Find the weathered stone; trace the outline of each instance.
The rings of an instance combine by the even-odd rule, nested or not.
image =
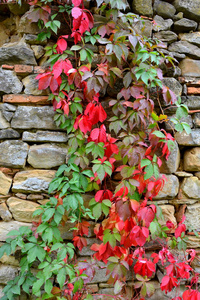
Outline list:
[[[32,224],[28,223],[20,222],[16,221],[12,221],[8,222],[1,221],[0,224],[0,241],[2,242],[6,241],[7,237],[8,238],[7,234],[12,230],[20,230],[18,229],[22,226],[28,226],[26,227],[31,228]]]
[[[21,34],[31,34],[35,35],[39,33],[39,28],[37,23],[35,22],[31,22],[31,19],[30,21],[29,17],[32,11],[33,13],[34,8],[35,7],[31,6],[29,11],[24,14],[20,19],[19,23],[17,25],[17,32]]]
[[[9,210],[8,209],[7,205],[5,204],[7,203],[1,203],[0,206],[0,216],[3,221],[7,222],[11,221],[12,217],[12,216]]]
[[[176,41],[178,37],[174,32],[170,31],[160,31],[156,33],[155,32],[154,37],[164,42],[172,43]]]
[[[164,219],[163,221],[163,219],[159,219],[159,222],[160,224],[165,226],[167,221],[171,221],[175,226],[175,227],[177,226],[177,222],[175,216],[175,209],[173,205],[160,205],[159,207],[161,208]]]
[[[54,144],[43,144],[41,145],[37,145],[31,146],[28,155],[28,162],[32,167],[42,169],[40,168],[49,169],[58,166],[62,165],[66,160],[67,150],[66,146],[62,145],[62,146]]]
[[[180,133],[181,132],[176,132],[175,134],[175,138],[179,145],[184,146],[200,146],[200,129],[192,129],[190,134],[189,135],[184,131]]]
[[[66,133],[62,132],[44,131],[38,131],[35,133],[25,131],[24,133],[23,131],[22,139],[23,141],[32,142],[55,142],[59,143],[60,142],[62,143],[67,142],[68,138]]]
[[[182,103],[186,104],[187,105],[189,109],[193,110],[197,110],[200,109],[200,96],[188,96],[186,97],[181,97],[182,101]]]
[[[10,122],[13,116],[15,111],[16,111],[16,106],[6,103],[2,103],[4,104],[1,104],[0,108],[2,109],[2,113],[5,119],[9,122]]]
[[[190,149],[185,152],[184,155],[184,170],[187,171],[192,171],[192,172],[196,171],[200,171],[200,149],[199,147],[195,147],[195,148]]]
[[[45,46],[47,44],[47,40],[42,41],[38,40],[38,36],[33,34],[24,34],[23,38],[26,43],[32,45],[41,45]]]
[[[172,150],[170,155],[168,159],[169,160],[163,159],[162,160],[162,164],[160,168],[160,172],[168,174],[176,172],[179,166],[180,162],[180,153],[179,148],[177,142],[175,142],[175,146],[173,150]]]
[[[174,78],[164,78],[163,80],[163,84],[173,91],[174,93],[177,97],[180,96],[181,96],[182,92],[182,85]]]
[[[163,188],[154,199],[156,200],[163,199],[171,199],[175,197],[178,193],[179,186],[179,182],[177,177],[173,175],[165,175],[167,179],[165,183]]]
[[[11,128],[7,128],[9,129],[4,129],[0,130],[0,139],[16,139],[20,138],[20,134],[15,130]]]
[[[28,154],[28,144],[23,142],[19,140],[14,140],[16,141],[5,141],[1,143],[0,144],[0,164],[1,166],[17,168],[22,168],[25,166],[27,154]]]
[[[0,262],[1,263],[5,265],[9,265],[19,267],[19,260],[14,257],[13,255],[9,255],[9,256],[5,254],[1,257]]]
[[[180,66],[182,72],[182,76],[186,76],[199,77],[200,71],[200,60],[193,60],[188,58],[184,58],[186,59],[183,59],[181,63],[179,64],[179,68]]]
[[[41,195],[37,194],[30,194],[27,196],[27,200],[33,200],[34,201],[38,200],[42,200],[45,198]]]
[[[176,11],[175,7],[171,4],[167,2],[161,1],[163,2],[159,1],[157,4],[156,6],[155,4],[155,9],[157,14],[165,19],[169,18],[173,18],[176,12]]]
[[[178,171],[174,173],[176,174],[175,175],[179,177],[191,177],[194,175],[192,173],[188,173],[183,171]]]
[[[186,228],[190,231],[194,230],[199,231],[200,231],[200,217],[199,219],[200,211],[200,204],[198,203],[197,203],[193,205],[188,205],[185,214],[186,219],[185,222]]]
[[[139,14],[142,15],[148,16],[152,16],[153,12],[152,4],[152,0],[134,0],[132,3],[132,5],[134,12]]]
[[[15,279],[15,277],[16,277],[18,273],[18,269],[17,267],[2,265],[0,265],[0,284],[7,284],[8,282],[9,281]]]
[[[6,94],[13,93],[20,93],[22,90],[23,86],[22,84],[18,78],[13,71],[8,70],[0,69],[0,92],[1,94],[6,93]],[[0,62],[1,60],[1,49],[3,48],[0,48]],[[1,61],[0,63],[1,65]]]
[[[27,170],[29,171],[25,171],[19,172],[15,175],[12,190],[13,192],[34,193],[47,192],[49,184],[52,180],[54,178],[55,174],[56,171],[50,170]]]
[[[41,58],[44,54],[45,52],[44,48],[40,45],[32,45],[31,47],[34,52],[36,59],[37,59]]]
[[[186,0],[175,0],[173,4],[178,12],[180,11],[184,13],[185,16],[191,19],[195,19],[193,20],[199,21],[200,15],[200,4],[199,0],[194,0],[190,1]]]
[[[173,23],[174,22],[170,19],[165,20],[160,16],[156,15],[154,18],[154,21],[153,30],[157,32],[161,31],[165,31],[170,30],[171,27]]]
[[[200,237],[194,236],[187,236],[187,238],[188,238],[186,242],[187,244],[187,248],[192,249],[199,248],[200,242]]]
[[[27,199],[27,195],[22,193],[16,193],[16,197],[21,199],[26,200]]]
[[[14,197],[10,197],[7,201],[7,203],[12,214],[14,219],[17,221],[22,222],[27,222],[27,223],[35,221],[35,222],[39,220],[37,219],[40,217],[33,217],[32,215],[35,210],[39,208],[39,204],[36,203],[31,201],[24,200]]]
[[[153,30],[152,22],[148,20],[142,20],[144,21],[139,21],[135,23],[134,27],[134,31],[135,30],[137,34],[142,35],[142,36],[150,38],[152,34],[152,28]]]
[[[78,255],[83,256],[93,255],[96,252],[90,249],[93,244],[100,244],[101,242],[102,241],[95,239],[97,238],[86,238],[87,242],[87,246],[85,247],[83,247],[82,251],[79,251],[78,249]]]
[[[20,43],[9,43],[0,48],[0,64],[18,64],[33,65],[37,65],[34,55],[34,53],[32,49],[28,45],[23,42],[18,42]]]
[[[166,76],[170,77],[174,77],[175,78],[179,76],[181,76],[181,69],[177,66],[173,66],[168,68],[167,67]]]
[[[187,95],[200,95],[200,87],[187,87]]]
[[[12,181],[9,177],[5,176],[3,172],[0,171],[0,194],[5,195],[7,195],[9,192],[12,182]]]
[[[184,204],[188,205],[186,204],[191,205],[196,203],[199,201],[196,199],[190,199],[187,198],[183,199],[177,199],[169,200],[169,204],[176,205],[174,206],[179,205],[186,205]]]
[[[11,13],[13,13],[15,15],[22,15],[26,13],[29,9],[30,7],[28,3],[24,1],[23,0],[21,5],[17,3],[13,3],[12,1],[7,1],[8,3],[8,7]]]
[[[199,128],[200,126],[200,113],[195,113],[194,116],[193,120],[195,127]]]
[[[185,178],[182,183],[181,185],[181,189],[182,191],[188,198],[193,199],[200,199],[200,181],[197,177],[193,176],[194,177]]]
[[[174,28],[175,32],[181,32],[181,33],[185,32],[189,32],[195,30],[196,30],[197,26],[197,23],[195,21],[184,18],[183,18],[179,20],[174,23]]]
[[[26,94],[30,94],[35,96],[46,95],[48,94],[47,90],[39,90],[38,87],[38,80],[35,79],[37,75],[33,74],[31,75],[30,75],[26,77],[22,80],[23,84],[25,87],[24,93]]]
[[[14,70],[16,74],[17,75],[22,76],[26,76],[33,73],[33,66],[29,65],[25,65],[15,64],[14,66]]]
[[[0,109],[0,129],[6,129],[10,127],[10,123],[7,121],[3,115],[2,111]]]
[[[169,120],[170,121],[165,124],[166,128],[167,131],[171,131],[175,129],[175,125],[171,120],[170,122],[171,117],[173,118],[175,117],[176,119],[176,115],[175,114],[171,116],[170,116]],[[186,116],[188,117],[183,117],[179,120],[182,122],[185,122],[191,127],[189,128],[193,128],[193,121],[191,115]]]
[[[172,51],[185,54],[192,58],[199,59],[200,59],[200,48],[186,41],[179,41],[171,44],[168,49],[170,50],[168,51]]]
[[[195,45],[200,47],[200,32],[192,32],[190,33],[183,33],[179,34],[179,38],[180,40],[189,42]]]
[[[45,106],[41,107],[23,106],[19,106],[17,109],[11,122],[11,127],[13,128],[26,129],[33,129],[31,128],[46,129],[53,130],[58,129],[54,122],[54,112],[53,107]]]
[[[6,27],[1,21],[0,26],[0,47],[4,45],[4,44],[9,42],[9,36],[8,34],[10,33],[6,32]]]

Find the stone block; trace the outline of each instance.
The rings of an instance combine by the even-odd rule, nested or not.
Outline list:
[[[196,176],[192,176],[194,177],[185,178],[182,183],[181,185],[181,189],[182,193],[186,195],[187,198],[194,199],[200,199],[200,181]]]
[[[22,91],[23,85],[13,71],[9,70],[0,69],[0,93],[3,94],[15,93],[19,93]],[[1,59],[1,47],[0,49],[0,61]]]
[[[197,23],[194,21],[189,19],[183,18],[179,20],[174,23],[174,31],[180,33],[188,32],[196,30],[197,26]]]
[[[188,240],[187,238],[187,248],[192,249],[194,249],[199,248],[200,242],[200,235],[199,237],[193,236],[187,236]]]
[[[195,147],[195,148],[190,149],[186,151],[185,150],[184,157],[184,170],[187,171],[192,172],[196,171],[200,171],[200,149],[199,147]]]
[[[189,18],[189,19],[196,20],[198,22],[199,22],[200,14],[200,4],[199,0],[194,0],[190,1],[186,0],[175,0],[173,4],[178,12],[182,12],[185,14],[183,15]]]
[[[177,52],[183,54],[185,54],[190,57],[196,59],[200,59],[200,48],[197,46],[190,43],[186,41],[178,41],[173,43],[169,46],[168,50],[172,52]]]
[[[30,17],[29,17],[32,11],[33,13],[34,8],[35,7],[31,6],[30,10],[25,13],[20,19],[20,20],[17,25],[17,32],[21,34],[27,34],[36,35],[40,32],[37,22],[31,22]]]
[[[18,229],[22,226],[28,226],[26,227],[31,228],[32,226],[32,224],[28,223],[21,222],[15,221],[14,220],[9,222],[0,221],[0,240],[1,242],[5,242],[8,237],[7,234],[12,230],[20,230]]]
[[[10,139],[16,139],[20,138],[20,135],[16,130],[9,128],[8,129],[4,129],[0,130],[0,138],[1,140]]]
[[[72,240],[73,236],[73,230],[70,230],[75,227],[75,223],[70,223],[72,222],[66,221],[64,226],[59,225],[59,229],[61,233],[62,238],[65,240]],[[92,225],[89,228],[88,236],[86,237],[91,238],[95,236],[94,231],[94,229],[95,223],[91,221],[88,222]]]
[[[46,100],[48,100],[48,96],[40,96],[42,95],[37,96],[20,94],[11,94],[7,95],[4,95],[3,98],[3,102],[7,103],[22,104],[38,104],[42,105],[43,104],[47,105],[49,102],[49,104],[51,103]]]
[[[167,2],[163,1],[159,1],[157,4],[156,6],[155,4],[155,9],[157,14],[165,19],[169,18],[173,18],[176,12],[176,11],[175,7],[171,4]]]
[[[156,33],[155,32],[154,37],[162,41],[163,42],[171,43],[175,42],[178,38],[178,36],[172,31],[160,31]]]
[[[173,23],[173,20],[171,19],[164,20],[161,16],[157,15],[154,18],[154,22],[153,29],[155,32],[164,31],[170,30]]]
[[[21,222],[25,222],[30,223],[34,221],[35,222],[37,222],[39,218],[39,216],[35,217],[32,216],[33,212],[38,209],[40,205],[34,202],[20,199],[15,197],[10,197],[7,201],[7,203],[12,214],[14,219],[17,221]]]
[[[39,90],[38,87],[38,80],[35,79],[37,75],[33,74],[31,75],[29,75],[22,80],[24,87],[25,87],[24,92],[24,93],[29,95],[30,94],[35,96],[48,95],[48,91],[46,90]]]
[[[152,16],[153,13],[152,0],[135,0],[131,2],[133,3],[132,4],[133,10],[134,12],[140,15],[148,16]]]
[[[46,106],[42,107],[22,106],[18,106],[18,107],[15,113],[11,122],[11,127],[13,128],[26,129],[30,129],[34,128],[39,129],[44,129],[53,130],[58,129],[54,122],[54,112],[53,107]],[[38,96],[41,97],[43,96]]]
[[[182,72],[182,76],[188,76],[195,77],[199,77],[200,71],[200,60],[195,60],[188,58],[184,58],[179,65],[180,68]],[[199,50],[198,51],[199,53]]]
[[[24,133],[23,131],[22,139],[23,141],[32,142],[51,142],[62,143],[67,142],[68,138],[67,134],[63,132],[44,131],[38,131],[34,133],[33,132],[29,132],[25,131]]]
[[[172,150],[170,155],[168,159],[169,160],[163,159],[162,160],[162,164],[160,168],[160,172],[163,173],[167,174],[174,173],[176,172],[179,166],[180,162],[180,151],[177,142],[175,142],[175,146],[173,150]]]
[[[24,168],[24,167],[26,163],[26,159],[28,152],[28,144],[21,141],[14,140],[12,141],[5,141],[1,143],[0,144],[0,165],[2,166],[14,168]]]
[[[11,221],[12,217],[12,216],[10,212],[8,209],[8,208],[5,202],[4,202],[0,204],[0,216],[3,221],[7,222]]]
[[[51,168],[59,166],[65,163],[66,159],[67,152],[67,148],[65,145],[47,144],[44,144],[40,145],[35,145],[30,147],[28,155],[28,162],[32,167],[42,169],[51,169]]]
[[[200,113],[195,113],[193,116],[193,121],[196,128],[199,128],[200,126]]]
[[[173,205],[160,205],[159,207],[161,208],[164,219],[165,220],[159,219],[159,223],[164,226],[166,226],[166,222],[169,221],[171,221],[175,226],[175,227],[177,226],[177,222],[175,216],[175,209]]]
[[[185,214],[186,219],[185,222],[186,228],[190,231],[194,230],[199,231],[200,231],[200,217],[199,219],[200,211],[200,204],[198,203],[192,205],[188,205]]]
[[[18,274],[18,268],[16,267],[5,265],[0,265],[0,284],[7,284],[8,282],[9,281],[15,279],[15,278]]]
[[[5,195],[7,195],[8,194],[12,183],[12,179],[4,175],[4,173],[0,171],[0,194]]]
[[[34,53],[30,46],[25,43],[21,41],[19,42],[13,43],[9,43],[5,45],[3,45],[0,49],[0,65],[3,64],[9,64],[13,65],[16,64],[33,65],[37,65],[34,55]]]
[[[15,175],[13,183],[12,190],[15,193],[34,193],[47,192],[49,184],[55,176],[56,171],[52,170],[29,170],[25,171],[19,172]]]
[[[4,116],[2,111],[0,109],[0,129],[6,129],[10,127],[10,123],[8,122]]]
[[[181,33],[179,34],[179,38],[180,40],[189,42],[195,45],[200,47],[200,32],[192,32],[190,33]]]
[[[166,181],[163,188],[154,199],[154,200],[165,199],[173,199],[178,193],[179,187],[179,183],[178,178],[174,175],[165,175],[166,179]]]
[[[31,47],[34,52],[36,59],[38,59],[42,57],[45,53],[44,47],[40,45],[32,45]]]
[[[200,95],[200,87],[187,87],[187,94],[190,95]]]
[[[182,92],[182,85],[174,78],[170,78],[170,77],[168,78],[164,78],[163,80],[163,84],[173,91],[176,96],[176,97],[181,96]]]
[[[200,146],[200,129],[192,129],[191,133],[189,135],[184,131],[180,133],[181,132],[176,132],[175,134],[175,138],[179,145],[182,146]]]

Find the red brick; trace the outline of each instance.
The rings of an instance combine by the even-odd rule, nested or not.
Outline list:
[[[5,65],[7,64],[3,65],[2,64],[2,69],[13,70],[14,68],[14,66],[10,65]]]
[[[187,90],[187,94],[190,95],[200,95],[200,87],[188,87]]]
[[[37,74],[41,73],[45,73],[46,72],[46,68],[45,68],[41,66],[34,66],[34,73],[38,73]]]
[[[3,102],[9,103],[24,104],[39,104],[50,105],[50,101],[47,101],[48,97],[49,96],[36,96],[21,94],[8,94],[3,96]]]
[[[27,65],[15,65],[14,67],[14,71],[15,71],[17,75],[27,75],[33,72],[33,66]]]

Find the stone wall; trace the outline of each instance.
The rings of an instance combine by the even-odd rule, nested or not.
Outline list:
[[[54,122],[54,111],[48,99],[48,91],[39,91],[37,87],[36,75],[45,70],[46,60],[44,53],[44,47],[48,42],[38,42],[36,34],[40,31],[35,23],[29,24],[28,13],[29,6],[25,5],[21,8],[13,4],[0,4],[0,130],[0,244],[5,241],[7,233],[12,229],[16,229],[23,225],[31,226],[33,220],[32,213],[39,205],[45,203],[49,197],[47,193],[49,183],[53,178],[57,167],[66,162],[67,150],[67,134],[57,128]],[[149,37],[154,36],[166,44],[165,54],[172,56],[177,60],[175,70],[172,66],[160,65],[165,75],[164,84],[173,90],[177,96],[181,96],[182,102],[187,104],[191,112],[185,121],[192,127],[192,134],[176,133],[175,136],[177,143],[169,159],[162,167],[161,172],[166,174],[167,182],[164,188],[154,200],[158,203],[162,210],[166,221],[169,219],[176,225],[181,219],[184,212],[186,216],[186,222],[190,232],[193,228],[200,233],[200,23],[200,0],[153,1],[149,0],[133,0],[131,4],[133,12],[146,17],[143,34]],[[0,297],[4,285],[17,274],[19,263],[15,256],[9,257],[4,255],[0,261]],[[92,291],[107,294],[113,294],[112,286],[106,283],[107,277],[103,267],[96,275],[89,287]],[[77,254],[88,259],[93,252],[89,248],[94,241],[94,234],[91,229],[87,247]],[[188,233],[188,246],[200,250],[200,238]],[[109,98],[116,96],[116,91],[106,88],[101,94],[105,96],[104,105],[108,104]],[[65,228],[61,228],[64,240],[71,240],[70,224],[66,223]],[[151,300],[168,299],[158,288]],[[161,267],[154,280],[156,288],[163,275]],[[94,46],[95,58],[95,63],[98,63],[98,47]],[[131,273],[127,289],[131,299]],[[166,111],[173,116],[174,110],[166,107]],[[85,195],[85,202],[91,199],[92,195]],[[149,244],[149,250],[153,250],[157,245]],[[142,24],[137,24],[138,31],[142,31]],[[172,131],[172,127],[167,125],[167,130]],[[119,179],[115,173],[113,180]],[[117,83],[115,89],[120,89]]]

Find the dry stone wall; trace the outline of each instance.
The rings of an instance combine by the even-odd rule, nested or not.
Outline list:
[[[38,90],[35,78],[37,74],[44,71],[46,66],[46,59],[44,55],[44,48],[47,42],[37,42],[37,35],[39,29],[35,23],[30,23],[28,19],[28,12],[29,6],[25,5],[21,8],[14,4],[0,4],[0,138],[0,244],[5,241],[7,233],[13,229],[17,229],[22,225],[31,226],[31,222],[38,220],[32,217],[33,211],[48,200],[48,185],[54,177],[57,167],[66,162],[67,154],[67,134],[55,126],[54,120],[54,111],[48,99],[48,91],[42,91]],[[184,120],[192,127],[192,132],[189,136],[184,132],[175,134],[176,145],[170,156],[168,161],[163,164],[161,172],[166,174],[167,181],[163,189],[154,200],[162,209],[165,221],[170,219],[175,225],[180,221],[184,212],[189,231],[193,229],[200,233],[200,0],[155,1],[149,0],[134,0],[129,1],[134,12],[145,17],[145,28],[140,24],[136,24],[138,32],[142,31],[145,36],[158,38],[167,46],[163,52],[172,56],[176,59],[175,68],[171,66],[161,65],[165,76],[164,84],[171,88],[177,96],[181,96],[182,102],[187,104],[190,110],[190,115]],[[8,257],[4,255],[0,261],[0,296],[2,296],[2,288],[9,280],[14,278],[18,271],[19,261],[13,256]],[[107,277],[103,268],[95,276],[92,283],[88,287],[91,291],[107,294],[113,294],[112,286],[106,283]],[[104,107],[108,107],[109,97],[114,97],[121,88],[120,82],[116,82],[116,90],[106,88],[101,94]],[[90,250],[90,246],[94,241],[94,234],[91,228],[88,239],[88,246],[76,254],[88,259],[94,253]],[[158,282],[163,277],[162,270],[158,270],[154,281],[156,288],[156,294],[150,299],[168,299],[159,289]],[[200,251],[200,239],[188,232],[188,247],[192,247]],[[70,229],[73,225],[66,223],[65,227],[60,228],[64,240],[69,240],[73,237]],[[94,47],[95,57],[93,68],[99,60],[98,52],[100,48]],[[131,273],[127,289],[131,300]],[[146,246],[150,251],[159,246],[155,243]],[[93,195],[84,195],[84,200],[87,204]],[[166,112],[173,115],[175,110],[166,108]],[[118,175],[114,174],[113,181],[119,180]],[[172,132],[172,126],[168,125],[166,129]]]

